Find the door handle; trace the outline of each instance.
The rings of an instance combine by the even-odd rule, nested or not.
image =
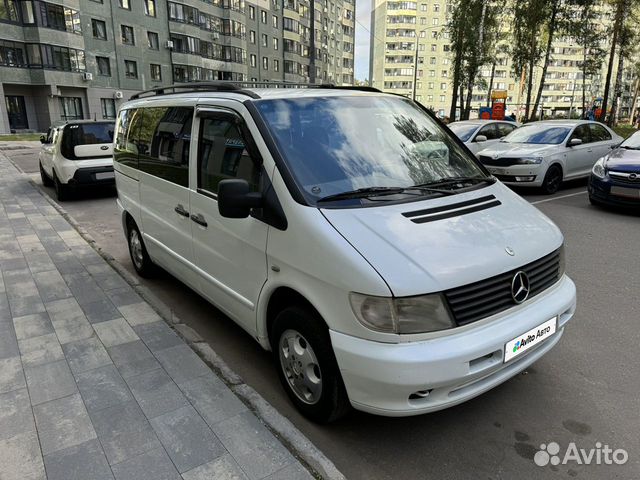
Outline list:
[[[183,205],[182,204],[178,204],[174,209],[175,212],[184,217],[189,217],[189,212],[185,210]]]
[[[206,228],[208,224],[202,214],[192,214],[190,217],[192,221]]]

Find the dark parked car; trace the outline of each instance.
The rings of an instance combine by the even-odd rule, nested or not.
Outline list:
[[[593,167],[588,186],[589,197],[592,204],[604,204],[616,206],[627,206],[640,207],[640,132],[636,132],[609,154],[599,159]]]

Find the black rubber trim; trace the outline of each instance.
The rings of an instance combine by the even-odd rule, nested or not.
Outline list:
[[[495,207],[501,205],[501,203],[498,199],[494,201],[489,203],[479,205],[461,210],[454,211],[432,216],[413,219],[412,222],[419,224],[450,218],[464,215],[484,210]]]
[[[420,216],[452,210],[463,207],[470,206],[497,199],[494,195],[489,195],[457,203],[447,205],[438,207],[408,212],[403,213],[402,215],[409,218]]]

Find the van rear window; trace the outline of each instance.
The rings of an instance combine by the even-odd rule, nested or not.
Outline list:
[[[115,122],[96,122],[94,123],[75,124],[67,125],[64,129],[63,137],[61,147],[62,154],[65,158],[72,159],[76,159],[74,151],[75,146],[81,145],[102,144],[109,144],[113,142],[113,138],[115,127]]]

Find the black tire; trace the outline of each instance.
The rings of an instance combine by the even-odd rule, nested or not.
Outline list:
[[[560,187],[562,183],[562,171],[560,167],[556,165],[551,165],[546,173],[543,184],[541,188],[547,194],[552,194],[557,192]]]
[[[39,167],[41,179],[44,186],[49,187],[53,185],[53,183],[51,179],[46,173],[43,168],[41,163],[39,161]]]
[[[133,220],[129,220],[127,224],[127,239],[130,256],[133,265],[138,275],[144,278],[151,278],[155,276],[157,272],[157,267],[153,262],[148,254],[141,234],[137,226]]]
[[[61,183],[58,178],[54,169],[53,172],[53,184],[55,189],[56,195],[58,201],[65,201],[69,199],[70,195],[70,190],[69,186]]]
[[[318,423],[327,423],[335,421],[347,414],[351,407],[331,344],[328,329],[317,313],[308,307],[295,305],[286,308],[277,315],[272,326],[270,338],[279,378],[289,397],[299,411],[308,418]],[[309,351],[317,362],[309,369],[310,364],[295,367],[296,359],[304,358],[291,353],[288,347],[292,343],[298,346],[297,351],[302,351],[309,359]],[[308,381],[319,380],[320,389],[314,394],[311,390],[299,392],[307,388],[300,383],[305,383],[304,378]],[[300,336],[288,344],[284,338],[291,338],[292,332]],[[289,361],[284,352],[286,348],[289,353]],[[299,384],[295,388],[290,382]],[[306,372],[310,372],[311,379]]]

